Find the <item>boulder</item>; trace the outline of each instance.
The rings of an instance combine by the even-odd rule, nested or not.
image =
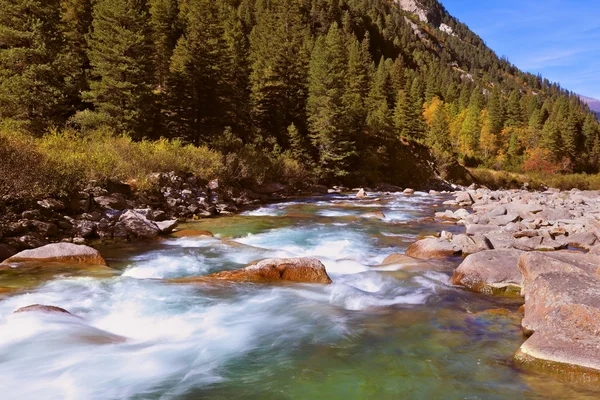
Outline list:
[[[521,347],[515,356],[516,360],[522,364],[536,366],[552,370],[560,375],[576,378],[581,377],[587,380],[598,380],[600,376],[600,309],[580,304],[569,304],[555,308],[548,314],[539,328]]]
[[[115,193],[103,196],[95,197],[95,202],[101,207],[105,209],[118,210],[123,210],[127,207],[127,203],[125,197],[120,193]]]
[[[406,188],[403,192],[404,195],[413,195],[415,192],[415,190],[410,188]]]
[[[65,309],[58,307],[45,305],[35,304],[28,306],[22,307],[13,312],[15,313],[34,312],[55,313],[73,315]]]
[[[160,231],[160,233],[171,233],[178,225],[178,221],[176,220],[169,220],[165,221],[155,221],[154,223],[158,228]]]
[[[107,266],[106,261],[97,250],[88,246],[77,245],[69,243],[56,243],[51,244],[31,250],[25,250],[5,260],[2,264],[8,264],[30,262],[52,262],[71,263],[95,265],[102,265]]]
[[[522,293],[525,297],[528,291],[528,286],[533,282],[541,275],[546,273],[555,272],[572,273],[583,276],[587,276],[591,279],[595,279],[600,278],[597,274],[600,263],[600,255],[583,253],[570,251],[559,251],[555,252],[532,252],[523,254],[518,261],[518,265],[523,277],[522,288]]]
[[[468,192],[458,192],[456,196],[456,202],[460,204],[469,205],[473,205],[474,201],[470,193]]]
[[[356,195],[356,198],[361,199],[368,197],[364,189],[361,188]]]
[[[455,235],[452,239],[453,243],[461,247],[463,256],[480,252],[481,251],[490,250],[494,248],[491,243],[484,235],[477,235],[469,236],[465,234]]]
[[[160,229],[155,222],[149,221],[144,215],[132,210],[128,210],[120,216],[119,220],[115,226],[115,237],[119,233],[126,232],[127,237],[142,238],[153,238],[159,235]]]
[[[66,206],[64,202],[60,200],[49,198],[47,199],[41,200],[37,202],[38,205],[43,208],[48,210],[55,211],[61,211],[66,209]]]
[[[385,217],[384,213],[380,212],[368,212],[370,213],[365,213],[360,216],[361,218],[376,219],[385,219]]]
[[[473,291],[488,294],[493,294],[499,292],[513,291],[520,288],[522,277],[521,273],[518,267],[518,260],[524,251],[513,249],[501,249],[499,250],[488,250],[469,255],[455,271],[452,278],[452,282],[456,285],[461,285]]]
[[[261,283],[285,281],[308,283],[328,284],[332,283],[323,264],[317,258],[275,258],[264,260],[239,270],[225,271],[206,276],[176,279],[172,282],[186,283],[220,281],[251,282]]]
[[[466,233],[469,235],[486,234],[491,232],[498,231],[498,226],[489,225],[481,224],[470,224],[466,226]]]
[[[547,317],[553,310],[566,305],[573,305],[577,304],[598,309],[600,309],[600,281],[585,274],[561,272],[548,272],[540,275],[526,287],[525,294],[524,317],[522,321],[522,326],[526,333],[530,333],[535,332],[543,327]]]
[[[521,218],[517,215],[513,214],[508,214],[504,215],[490,218],[489,223],[491,225],[501,226],[505,226],[511,223],[516,222]]]
[[[452,242],[438,238],[425,238],[414,243],[409,246],[405,254],[407,256],[420,259],[442,258],[461,255],[462,250],[460,246]]]

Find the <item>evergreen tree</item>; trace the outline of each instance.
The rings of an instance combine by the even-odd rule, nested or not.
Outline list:
[[[149,0],[150,6],[150,24],[152,31],[152,37],[154,48],[154,55],[156,82],[159,88],[164,87],[169,76],[170,62],[175,47],[178,39],[181,33],[178,18],[179,13],[178,0]]]
[[[40,132],[49,125],[62,122],[66,112],[64,103],[65,97],[64,79],[66,74],[62,57],[58,56],[64,51],[64,39],[61,28],[60,4],[58,0],[0,0],[0,118],[11,118],[22,122],[35,132]]]
[[[152,51],[148,20],[148,11],[144,2],[136,0],[96,0],[93,12],[93,31],[90,38],[88,56],[93,68],[89,91],[84,93],[84,99],[92,103],[99,118],[118,130],[132,133],[139,138],[145,136],[152,127],[152,117],[151,108],[153,104],[152,91]]]
[[[506,115],[505,126],[510,127],[516,127],[521,125],[523,121],[523,115],[521,107],[519,95],[517,90],[513,90],[508,100],[506,108]]]
[[[346,175],[348,162],[354,150],[352,142],[348,140],[347,135],[343,128],[343,115],[344,109],[341,99],[345,88],[346,64],[345,48],[341,33],[335,22],[329,30],[327,36],[318,38],[312,53],[309,72],[309,93],[307,111],[312,142],[318,152],[319,161],[318,168],[319,175],[326,180]]]
[[[189,0],[182,14],[185,27],[183,36],[179,39],[171,59],[168,86],[168,109],[167,113],[168,127],[176,136],[184,138],[193,143],[212,143],[225,127],[231,125],[227,117],[230,110],[227,95],[229,91],[229,80],[228,72],[229,62],[223,24],[223,14],[218,2],[211,0]]]
[[[82,107],[81,102],[81,93],[89,89],[87,78],[90,68],[90,63],[87,54],[88,49],[87,42],[87,37],[90,33],[92,22],[92,0],[62,0],[61,4],[62,10],[62,14],[61,18],[65,41],[64,60],[64,66],[66,67],[65,80],[65,93],[69,114]]]
[[[371,137],[388,138],[390,134],[392,121],[391,120],[391,114],[388,103],[387,92],[390,85],[389,80],[389,72],[386,66],[385,60],[382,56],[380,60],[376,73],[375,73],[367,101],[367,128]]]
[[[442,105],[435,109],[430,127],[429,128],[427,136],[427,143],[433,150],[442,155],[447,155],[452,153],[452,147],[449,139],[450,135],[450,129],[448,117],[444,106]]]
[[[277,137],[281,143],[286,143],[285,133],[288,126],[293,123],[300,129],[306,122],[306,105],[308,66],[310,55],[308,48],[309,42],[309,31],[303,22],[299,2],[295,0],[273,0],[262,5],[257,2],[256,23],[250,38],[250,53],[251,73],[250,77],[253,120],[261,135]]]

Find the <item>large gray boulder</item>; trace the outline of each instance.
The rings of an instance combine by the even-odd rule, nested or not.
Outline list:
[[[521,273],[518,267],[518,260],[524,251],[513,249],[500,249],[498,250],[488,250],[469,255],[455,271],[452,278],[452,282],[456,285],[461,285],[473,291],[488,294],[494,294],[500,292],[512,291],[519,290],[522,279]]]
[[[106,261],[97,250],[91,247],[82,245],[78,245],[70,243],[56,243],[47,245],[35,249],[22,251],[5,260],[2,264],[10,264],[30,262],[43,263],[51,262],[70,263],[96,265],[100,265],[107,266]]]

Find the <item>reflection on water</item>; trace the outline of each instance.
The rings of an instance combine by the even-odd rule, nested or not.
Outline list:
[[[427,219],[445,198],[419,194],[415,196],[383,195],[380,201],[358,201],[349,196],[337,195],[265,206],[234,217],[190,223],[190,228],[212,231],[217,237],[177,238],[160,242],[114,246],[101,250],[122,273],[101,275],[56,273],[35,281],[38,286],[0,300],[0,385],[5,399],[316,399],[553,398],[597,398],[600,393],[589,387],[575,387],[546,376],[519,371],[512,366],[511,357],[523,340],[519,327],[518,303],[508,298],[488,298],[450,286],[449,277],[458,260],[378,267],[386,255],[401,252],[420,235],[430,234],[443,228]],[[328,286],[300,284],[265,285],[239,284],[189,286],[166,283],[161,279],[201,275],[240,267],[264,257],[317,256],[325,265],[334,283]],[[77,316],[30,313],[12,314],[17,308],[35,303],[55,305],[69,310]],[[366,212],[384,212],[385,219],[360,218]]]

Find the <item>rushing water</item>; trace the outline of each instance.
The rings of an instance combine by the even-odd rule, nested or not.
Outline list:
[[[519,299],[483,297],[452,286],[448,280],[459,260],[378,267],[388,254],[401,252],[419,236],[457,227],[433,223],[429,218],[445,198],[418,194],[414,196],[382,195],[380,201],[358,201],[349,196],[327,196],[265,206],[234,217],[202,221],[188,227],[213,231],[217,238],[183,238],[100,249],[120,274],[104,276],[60,273],[44,283],[0,300],[0,399],[453,399],[598,398],[600,391],[559,381],[551,376],[519,370],[512,364],[512,355],[524,340],[519,329]],[[269,257],[294,257],[316,256],[324,263],[334,283],[328,286],[301,284],[262,285],[254,284],[186,285],[167,283],[162,278],[194,276],[242,267],[251,261]],[[78,316],[12,313],[16,308],[36,303],[60,306]],[[385,220],[362,218],[363,213],[384,211]]]

